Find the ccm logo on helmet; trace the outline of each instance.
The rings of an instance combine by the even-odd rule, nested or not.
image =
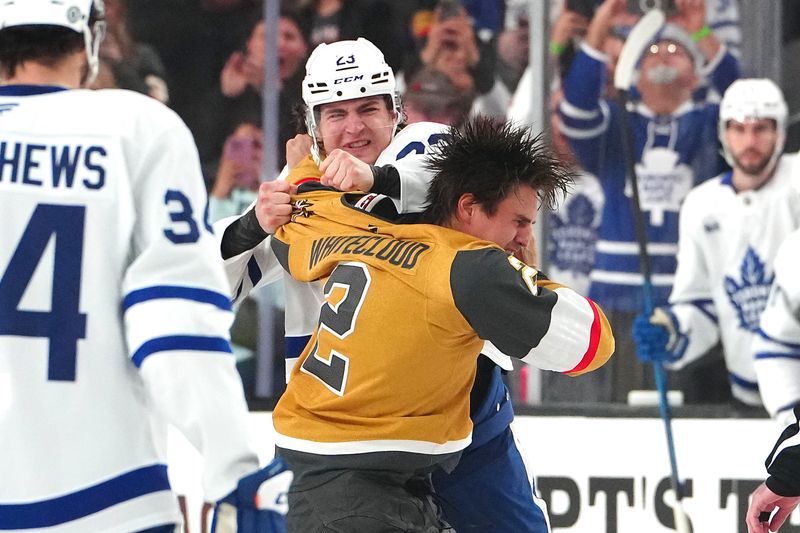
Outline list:
[[[350,76],[336,79],[333,84],[337,84],[351,82],[361,80],[364,78],[364,75],[359,75],[355,76]]]

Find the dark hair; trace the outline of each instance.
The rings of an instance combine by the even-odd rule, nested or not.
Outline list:
[[[533,136],[529,128],[520,128],[508,123],[495,121],[488,117],[476,116],[458,128],[450,128],[446,138],[437,144],[426,165],[434,174],[427,195],[427,207],[423,216],[424,221],[441,225],[446,224],[455,214],[458,202],[463,194],[472,194],[485,212],[490,215],[495,213],[500,202],[522,186],[528,186],[537,191],[540,202],[548,208],[555,208],[559,196],[565,195],[574,178],[574,174],[556,158],[547,146],[541,134]]]
[[[14,76],[20,64],[30,61],[36,61],[52,67],[67,56],[84,49],[85,44],[83,35],[67,28],[55,26],[21,26],[4,29],[0,33],[0,66],[3,76],[7,78]]]
[[[74,53],[85,49],[85,42],[84,35],[65,27],[50,25],[24,25],[7,28],[0,31],[0,71],[5,79],[14,76],[18,67],[23,63],[30,61],[35,61],[49,67],[53,67],[66,57]],[[98,13],[93,4],[88,24],[91,29],[104,13]]]

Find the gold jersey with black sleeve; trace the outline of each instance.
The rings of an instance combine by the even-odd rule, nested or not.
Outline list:
[[[505,353],[541,368],[575,375],[599,368],[611,355],[615,344],[607,319],[597,305],[568,288],[553,283],[494,244],[448,228],[426,224],[394,224],[367,211],[380,200],[380,196],[342,193],[318,188],[295,196],[293,219],[275,233],[271,246],[282,266],[298,281],[322,280],[325,294],[318,326],[295,367],[286,390],[273,412],[277,447],[320,456],[375,456],[375,452],[400,452],[417,456],[424,465],[462,450],[470,443],[472,426],[469,415],[469,395],[476,370],[476,361],[486,339]]]

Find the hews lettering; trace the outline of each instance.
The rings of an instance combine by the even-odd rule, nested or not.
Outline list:
[[[341,78],[339,78],[334,81],[334,84],[338,84],[345,83],[362,80],[364,77],[363,73],[362,75],[349,76]]]

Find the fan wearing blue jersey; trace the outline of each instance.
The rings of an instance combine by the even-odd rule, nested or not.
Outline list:
[[[257,456],[248,442],[247,407],[227,339],[231,316],[226,278],[215,254],[215,240],[204,214],[207,202],[197,152],[188,129],[173,112],[151,98],[124,90],[82,90],[97,73],[97,51],[105,29],[103,0],[0,0],[0,211],[5,219],[0,230],[0,523],[0,531],[104,532],[173,532],[183,519],[168,479],[166,459],[167,424],[175,425],[204,456],[204,493],[220,504],[215,526],[216,532],[271,533],[284,531],[285,497],[293,476],[280,460],[260,471]]]
[[[439,142],[447,127],[429,122],[414,123],[396,132],[403,114],[395,89],[395,76],[378,49],[364,39],[320,45],[307,61],[303,92],[309,136],[298,138],[286,147],[298,155],[287,154],[287,161],[296,162],[310,151],[322,161],[320,182],[339,189],[381,193],[391,198],[393,214],[421,211],[432,174],[425,166],[432,146]],[[545,504],[535,493],[532,474],[527,471],[510,426],[514,416],[510,395],[501,378],[501,368],[512,369],[510,358],[494,350],[492,356],[478,357],[478,370],[471,394],[471,417],[474,424],[472,443],[463,453],[460,463],[452,473],[434,475],[434,485],[443,502],[446,519],[460,532],[519,532],[542,533],[550,531]],[[249,291],[284,275],[286,293],[287,377],[318,324],[319,310],[324,301],[319,283],[299,283],[284,272],[273,255],[267,232],[289,220],[292,211],[289,202],[290,183],[283,181],[262,183],[257,205],[241,217],[220,222],[218,233],[223,236],[221,247],[235,299],[241,300]],[[304,176],[289,175],[291,182],[301,181]]]

